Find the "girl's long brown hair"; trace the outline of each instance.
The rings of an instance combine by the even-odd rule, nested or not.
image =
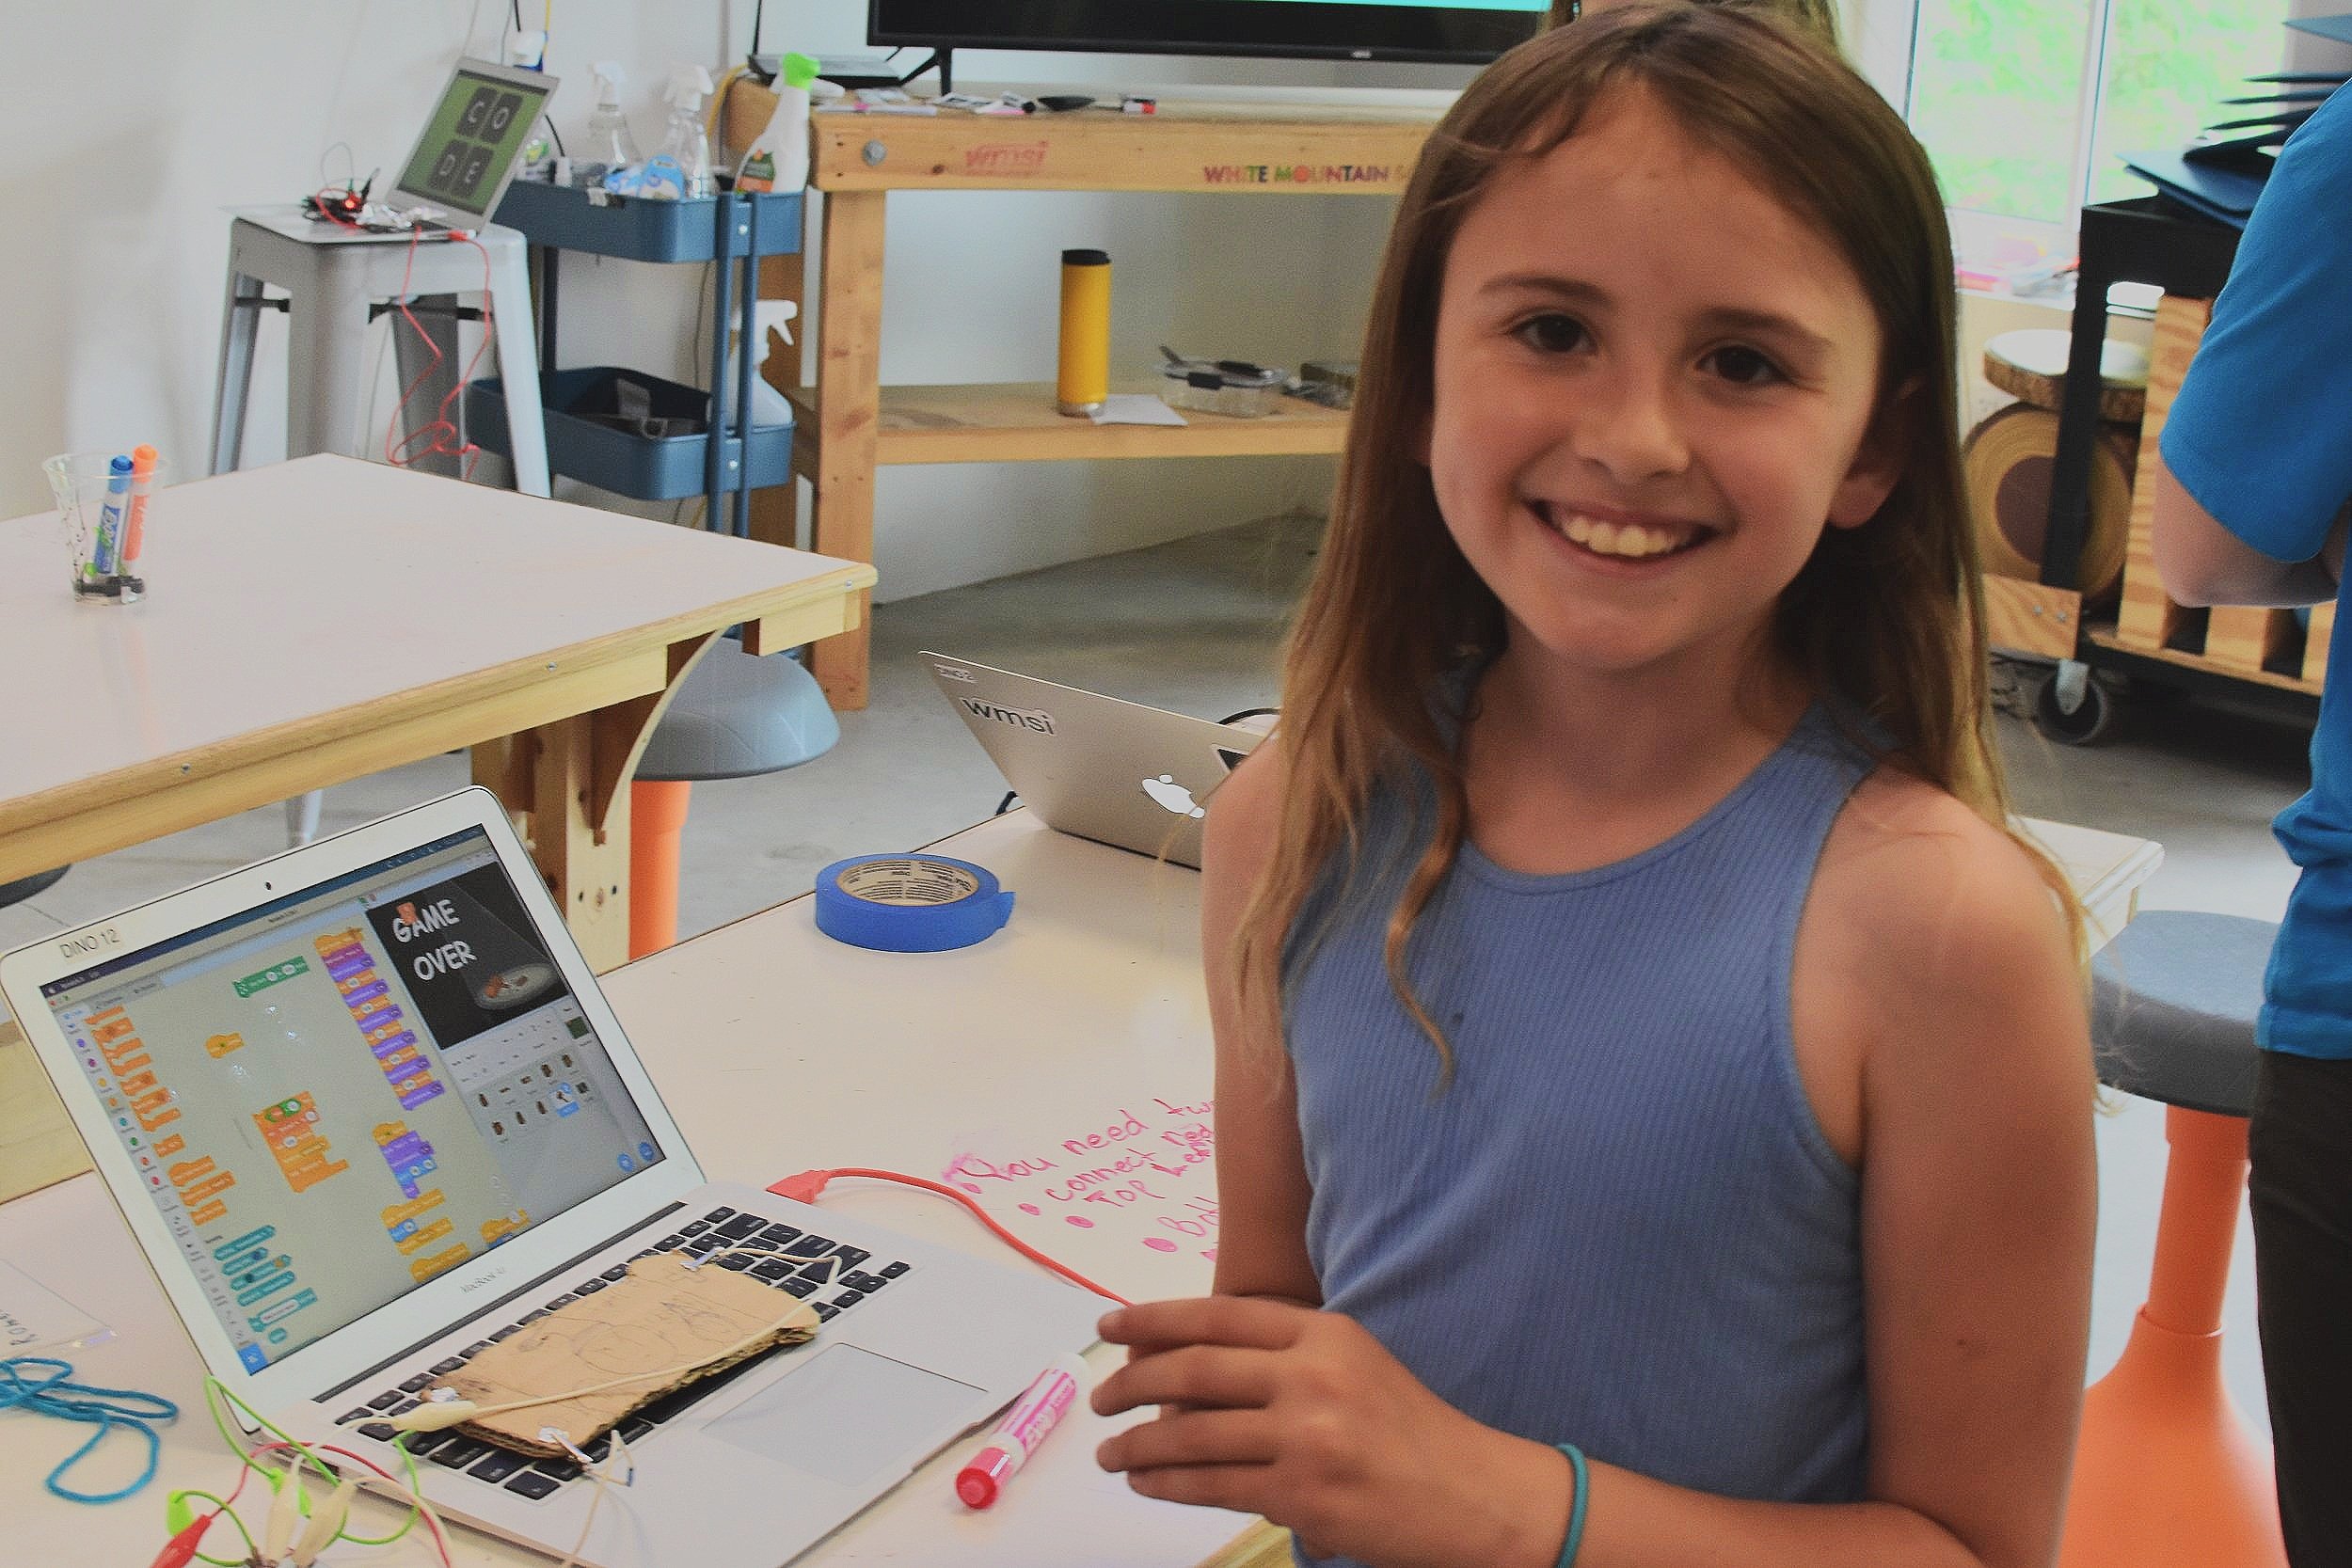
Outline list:
[[[1374,784],[1421,768],[1435,788],[1436,822],[1388,923],[1385,948],[1391,984],[1451,1070],[1451,1049],[1408,986],[1404,956],[1412,927],[1451,867],[1466,830],[1465,784],[1439,695],[1450,676],[1503,647],[1502,607],[1448,535],[1416,439],[1431,419],[1439,285],[1454,233],[1497,170],[1565,142],[1609,89],[1639,85],[1699,144],[1726,158],[1835,245],[1865,290],[1883,331],[1879,418],[1900,421],[1909,461],[1880,513],[1861,528],[1829,530],[1775,608],[1772,652],[1818,690],[1841,697],[1882,742],[1880,759],[1939,786],[2008,832],[2008,798],[1992,736],[1980,568],[1964,497],[1957,425],[1952,259],[1940,193],[1925,152],[1880,94],[1820,42],[1745,8],[1675,5],[1616,8],[1547,33],[1505,55],[1476,80],[1435,131],[1418,163],[1387,243],[1325,546],[1287,645],[1279,734],[1287,776],[1275,847],[1233,937],[1242,1004],[1255,1017],[1279,1016],[1286,963],[1314,933],[1294,930],[1309,893],[1340,850],[1352,847]],[[2061,873],[2022,838],[2077,928],[2080,911]]]

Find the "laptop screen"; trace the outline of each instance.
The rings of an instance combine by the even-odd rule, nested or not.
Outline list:
[[[477,827],[46,985],[42,992],[192,1273],[248,1370],[258,1370],[662,1158],[647,1125],[538,935],[485,834]]]
[[[482,217],[501,184],[501,177],[513,164],[552,89],[552,83],[520,83],[460,66],[397,183],[399,189],[472,216]]]

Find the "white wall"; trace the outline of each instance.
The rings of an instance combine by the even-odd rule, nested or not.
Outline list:
[[[402,159],[461,47],[495,55],[503,18],[497,0],[122,0],[106,7],[12,2],[7,34],[12,80],[0,119],[0,517],[39,511],[48,501],[35,467],[50,451],[155,441],[185,478],[202,470],[217,348],[229,206],[290,198],[319,184],[328,145],[347,141],[359,172]],[[1215,198],[1063,194],[896,196],[888,235],[883,375],[905,382],[1051,378],[1058,249],[1104,245],[1117,264],[1115,354],[1121,370],[1147,369],[1158,344],[1292,364],[1305,355],[1352,356],[1386,203],[1360,198]],[[882,477],[877,552],[886,599],[1217,526],[1324,499],[1327,461],[1272,459],[894,469]],[[674,57],[717,66],[740,56],[750,30],[750,4],[558,0],[549,69],[564,80],[553,117],[566,135],[581,128],[592,101],[591,62],[617,56],[632,71],[629,104],[641,142],[660,139],[659,84]],[[563,363],[618,362],[699,382],[706,357],[689,350],[701,269],[575,262],[564,277]],[[1236,82],[1303,87],[1372,78],[1324,64],[975,53],[958,58],[960,79],[1113,85]],[[767,47],[862,48],[864,0],[776,0],[768,7]],[[264,462],[283,451],[283,322],[264,317],[246,457]],[[382,390],[373,412],[378,444],[394,398]],[[1423,71],[1418,86],[1455,78]]]

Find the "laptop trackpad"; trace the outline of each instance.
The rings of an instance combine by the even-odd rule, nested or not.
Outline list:
[[[852,1346],[837,1343],[822,1351],[810,1363],[707,1424],[706,1433],[750,1452],[844,1484],[859,1484],[887,1464],[907,1465],[918,1440],[961,1427],[979,1414],[974,1403],[978,1388]]]

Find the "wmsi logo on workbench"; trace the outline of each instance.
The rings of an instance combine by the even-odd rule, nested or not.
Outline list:
[[[1042,709],[1022,709],[970,698],[962,698],[959,701],[975,717],[1049,736],[1057,733],[1054,718]]]

